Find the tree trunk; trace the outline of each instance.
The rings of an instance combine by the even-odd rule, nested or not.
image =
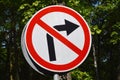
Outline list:
[[[6,76],[6,80],[10,80],[10,53],[9,44],[7,44],[7,54],[6,67],[6,74],[7,72]]]
[[[61,75],[60,76],[60,80],[72,80],[70,71],[69,73],[68,73]]]
[[[96,80],[99,80],[98,69],[97,65],[97,61],[96,52],[94,44],[92,46],[93,51],[94,63],[95,70],[96,74]]]
[[[15,29],[13,31],[13,37],[14,41],[13,42],[14,46],[13,44],[14,48],[14,55],[15,61],[14,62],[15,66],[14,64],[15,71],[15,75],[13,76],[15,76],[15,80],[20,80],[19,77],[19,67],[18,62],[19,58],[18,60],[19,56],[18,55],[19,53],[16,39],[16,35],[17,33]]]
[[[68,74],[67,72],[67,80],[72,80],[70,71]]]

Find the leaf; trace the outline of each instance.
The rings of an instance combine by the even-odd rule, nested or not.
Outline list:
[[[110,36],[113,37],[116,35],[117,35],[119,34],[115,31],[113,31]]]
[[[96,32],[98,34],[100,34],[102,31],[103,30],[97,29]]]

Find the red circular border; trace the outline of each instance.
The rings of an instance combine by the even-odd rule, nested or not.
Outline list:
[[[28,27],[26,31],[26,42],[27,50],[28,50],[30,55],[35,62],[37,62],[37,64],[48,70],[52,71],[53,72],[65,72],[73,69],[80,65],[85,59],[87,57],[91,44],[91,38],[90,31],[87,24],[83,18],[78,13],[71,9],[67,7],[63,6],[50,6],[48,7],[47,7],[43,9],[36,13],[32,19],[30,21],[28,25]],[[80,52],[80,56],[75,59],[74,61],[67,64],[62,65],[58,65],[50,63],[44,60],[38,55],[33,46],[32,41],[32,32],[35,25],[38,20],[43,16],[48,13],[50,13],[51,12],[63,12],[68,14],[74,17],[81,25],[83,29],[85,37],[85,43],[83,49],[81,54]]]

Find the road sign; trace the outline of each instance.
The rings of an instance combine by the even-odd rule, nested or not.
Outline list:
[[[49,6],[37,12],[30,20],[26,26],[23,34],[24,36],[22,37],[25,37],[21,40],[21,44],[23,40],[24,41],[23,46],[25,46],[27,52],[23,51],[23,53],[27,54],[28,57],[26,58],[31,58],[37,65],[45,69],[46,70],[53,72],[64,72],[69,71],[79,66],[86,58],[89,52],[91,44],[91,36],[89,28],[82,16],[72,9],[64,6],[56,5],[52,5],[54,6]],[[33,68],[37,70],[32,63],[32,61],[28,60],[26,60],[31,62],[28,62]],[[26,57],[25,54],[24,56]]]

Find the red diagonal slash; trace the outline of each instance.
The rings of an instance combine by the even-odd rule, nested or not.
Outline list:
[[[50,34],[60,41],[72,50],[79,55],[80,55],[81,52],[82,54],[82,50],[81,50],[68,40],[65,38],[59,33],[52,28],[44,22],[41,20],[37,20],[37,24],[41,26],[39,27],[41,27],[45,30]]]

